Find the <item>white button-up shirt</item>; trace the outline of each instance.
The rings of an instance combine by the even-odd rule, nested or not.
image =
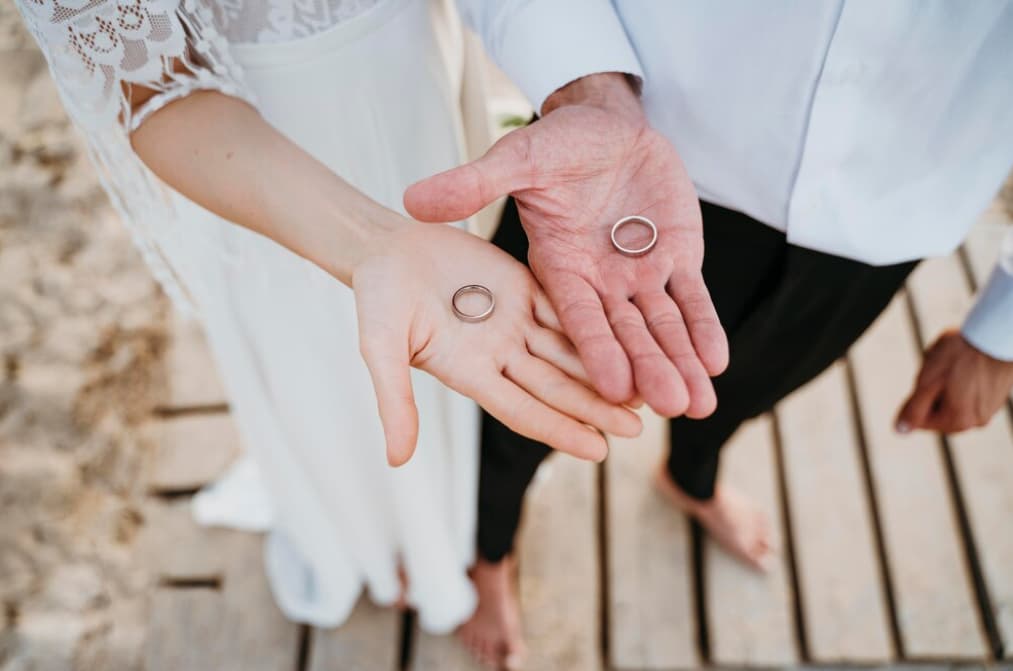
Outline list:
[[[751,0],[458,0],[466,20],[479,32],[492,56],[538,108],[550,93],[583,75],[608,71],[628,72],[644,79],[643,101],[650,122],[676,146],[703,199],[740,211],[786,233],[789,243],[877,265],[951,253],[999,189],[1013,163],[1013,2],[1004,0],[812,0],[755,2]],[[965,336],[980,349],[998,358],[1013,360],[1013,243],[1011,239],[994,274],[964,326]]]

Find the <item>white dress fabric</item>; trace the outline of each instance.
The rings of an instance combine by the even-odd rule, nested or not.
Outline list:
[[[476,602],[466,571],[473,560],[477,480],[477,407],[427,375],[412,371],[421,422],[417,452],[406,466],[393,470],[386,464],[383,436],[368,372],[359,355],[353,294],[326,273],[267,239],[220,219],[159,183],[130,152],[125,129],[140,123],[146,113],[197,88],[212,88],[250,100],[270,123],[365,194],[398,211],[406,185],[459,163],[463,154],[458,81],[449,72],[446,44],[437,42],[433,24],[442,9],[425,0],[357,0],[354,17],[336,11],[330,27],[273,23],[254,30],[248,20],[237,29],[257,36],[257,42],[231,42],[223,14],[233,0],[211,10],[188,0],[178,7],[170,0],[79,0],[79,5],[143,8],[128,16],[149,16],[162,45],[186,37],[189,47],[168,46],[157,58],[190,58],[188,72],[169,75],[165,61],[134,81],[122,74],[123,57],[90,72],[73,64],[73,28],[40,24],[40,17],[52,16],[53,0],[17,0],[47,55],[67,106],[87,135],[108,188],[162,282],[201,316],[249,456],[195,502],[199,521],[267,531],[265,565],[277,603],[288,617],[318,626],[337,626],[346,619],[365,587],[376,604],[392,604],[401,592],[399,569],[408,579],[407,600],[418,609],[423,628],[445,633],[467,618]],[[152,82],[164,89],[145,109],[130,116],[118,96],[124,81]],[[275,41],[281,24],[294,39]],[[340,0],[321,0],[333,11]],[[251,2],[263,16],[265,2]],[[158,49],[141,40],[150,56]],[[120,54],[136,53],[136,43]]]

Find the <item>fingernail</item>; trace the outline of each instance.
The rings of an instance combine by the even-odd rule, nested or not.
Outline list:
[[[899,421],[896,425],[896,431],[901,434],[907,434],[911,432],[911,427],[909,423],[905,421]]]

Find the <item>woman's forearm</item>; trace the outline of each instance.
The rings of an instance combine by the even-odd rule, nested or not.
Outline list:
[[[402,225],[402,219],[363,195],[268,124],[257,111],[239,99],[210,91],[198,92],[170,104],[150,116],[132,135],[132,143],[141,160],[159,177],[183,195],[223,218],[262,234],[322,267],[344,283],[350,285],[352,272],[359,261],[381,245],[387,234]]]

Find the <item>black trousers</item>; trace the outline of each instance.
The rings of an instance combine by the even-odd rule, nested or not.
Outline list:
[[[674,480],[689,495],[703,500],[713,496],[721,448],[743,421],[769,410],[779,401],[839,359],[885,308],[917,262],[878,267],[790,245],[785,235],[743,214],[703,202],[705,251],[703,274],[729,341],[730,362],[726,372],[714,379],[718,402],[716,413],[700,421],[682,417],[671,420],[671,443],[667,465]],[[482,417],[478,529],[478,553],[488,561],[498,561],[511,552],[520,518],[523,496],[539,464],[551,451],[544,445],[515,434],[485,412]],[[513,200],[508,202],[493,242],[519,260],[526,263],[527,243]]]

